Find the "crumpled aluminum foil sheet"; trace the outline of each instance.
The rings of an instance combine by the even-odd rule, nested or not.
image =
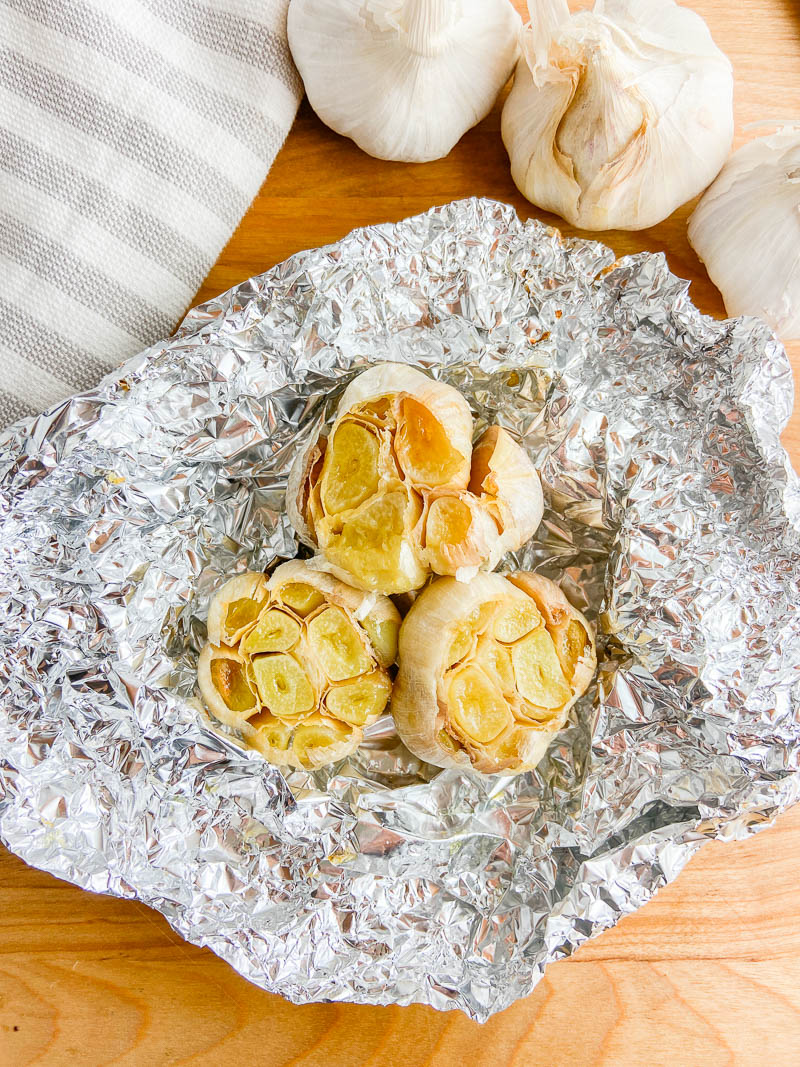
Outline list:
[[[792,407],[792,379],[785,353],[764,325],[752,319],[718,322],[699,315],[659,254],[621,259],[600,244],[572,239],[486,200],[466,200],[402,222],[356,231],[334,246],[304,252],[191,312],[175,336],[143,353],[98,388],[6,433],[0,453],[0,831],[7,846],[30,863],[92,890],[137,898],[160,911],[184,938],[213,949],[252,982],[298,1002],[326,999],[458,1008],[481,1021],[531,991],[546,965],[650,899],[709,837],[735,838],[763,825],[798,796],[800,784],[800,490],[778,438]],[[467,776],[423,766],[403,749],[385,716],[356,757],[312,774],[284,774],[203,723],[194,694],[194,669],[210,595],[235,570],[267,567],[298,549],[282,507],[287,470],[300,445],[330,416],[345,382],[368,362],[387,359],[414,362],[463,390],[481,421],[498,420],[521,437],[543,473],[548,506],[539,535],[515,560],[555,577],[600,626],[598,679],[537,771],[517,778]]]

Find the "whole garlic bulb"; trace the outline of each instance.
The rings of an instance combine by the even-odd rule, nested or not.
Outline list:
[[[519,572],[506,575],[479,574],[467,584],[444,577],[431,582],[416,599],[401,626],[398,657],[399,669],[392,696],[391,711],[401,739],[415,755],[439,767],[473,768],[482,773],[516,773],[536,767],[556,733],[565,725],[568,710],[587,689],[596,668],[596,649],[591,627],[583,615],[571,605],[555,583],[537,574]]]
[[[318,564],[356,587],[386,594],[405,593],[423,586],[431,571],[467,580],[481,569],[494,567],[505,553],[516,550],[533,535],[542,517],[543,503],[540,479],[527,453],[503,428],[489,427],[472,450],[472,415],[466,400],[456,389],[405,364],[376,364],[355,378],[342,395],[329,437],[311,441],[294,463],[287,484],[287,515],[305,544],[320,550],[326,562]]]
[[[800,338],[800,160],[800,127],[795,127],[752,141],[734,153],[700,201],[689,220],[689,241],[706,267],[710,277],[722,294],[729,315],[751,314],[763,318],[785,339]]]
[[[288,14],[289,44],[311,105],[323,122],[337,132],[353,139],[365,152],[380,159],[422,162],[437,159],[447,154],[466,131],[486,116],[512,71],[518,52],[518,34],[521,21],[509,0],[292,0]]]
[[[231,579],[215,595],[209,608],[208,627],[209,641],[198,659],[198,686],[207,708],[218,720],[238,730],[245,743],[258,750],[273,764],[310,768],[333,762],[351,753],[363,739],[363,728],[377,719],[389,701],[392,683],[388,669],[396,657],[400,614],[388,598],[354,590],[330,575],[315,569],[305,561],[293,560],[278,567],[271,577],[250,572]]]
[[[502,116],[502,134],[511,162],[512,178],[528,200],[584,229],[640,229],[656,224],[705,188],[720,170],[729,152],[733,134],[732,69],[727,57],[716,47],[701,16],[668,0],[597,0],[593,10],[570,15],[566,0],[528,0],[531,23],[523,33],[523,51]]]

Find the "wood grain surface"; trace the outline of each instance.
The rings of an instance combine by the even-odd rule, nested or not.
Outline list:
[[[302,1067],[462,1067],[594,1064],[646,1065],[799,1064],[800,1049],[800,808],[781,815],[773,827],[740,844],[707,844],[679,877],[643,909],[549,970],[533,995],[481,1026],[456,1013],[440,1014],[428,1008],[377,1008],[348,1005],[293,1006],[248,984],[215,956],[181,942],[161,917],[138,903],[92,895],[30,868],[0,849],[0,1067],[33,1063],[60,1065],[260,1064]],[[326,129],[305,106],[258,197],[196,297],[203,300],[303,249],[338,239],[356,226],[398,219],[455,198],[480,194],[513,203],[522,216],[558,223],[524,201],[511,183],[496,110],[443,160],[421,166],[377,162]],[[694,0],[736,69],[736,145],[758,134],[744,127],[759,119],[800,117],[800,2],[796,0]],[[659,226],[637,233],[616,232],[599,235],[619,253],[664,250],[673,271],[691,281],[691,298],[705,312],[722,317],[723,304],[686,241],[688,204]],[[797,408],[783,439],[800,467],[800,417]],[[788,346],[798,380],[800,344]]]

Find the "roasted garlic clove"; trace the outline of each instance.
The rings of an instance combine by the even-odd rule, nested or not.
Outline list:
[[[262,712],[250,720],[243,731],[243,735],[251,747],[261,752],[271,763],[281,766],[291,766],[301,769],[314,769],[344,758],[356,748],[363,736],[362,731],[331,718],[318,714],[309,715],[300,723],[290,723],[276,718],[268,712]]]
[[[246,661],[235,648],[214,645],[209,643],[203,649],[198,660],[198,685],[204,701],[209,709],[221,721],[230,726],[239,727],[259,710],[257,698],[247,679]]]
[[[360,676],[371,666],[371,658],[367,650],[365,639],[341,608],[331,606],[326,608],[307,623],[307,638],[326,676],[332,681],[340,681]]]
[[[208,639],[212,644],[234,646],[240,639],[243,634],[256,620],[267,598],[266,578],[262,573],[246,572],[229,580],[215,595],[210,605],[207,624]]]
[[[460,392],[402,363],[373,366],[353,380],[343,394],[330,435],[312,442],[292,467],[287,487],[287,511],[302,540],[320,549],[331,572],[358,587],[395,595],[421,588],[431,571],[467,580],[480,569],[494,567],[504,553],[515,550],[532,535],[542,516],[542,496],[538,476],[527,455],[506,431],[495,427],[485,433],[472,453],[472,413]]]
[[[262,612],[256,623],[240,641],[239,648],[243,656],[254,656],[259,653],[270,653],[285,652],[297,643],[301,630],[301,624],[294,615],[275,607]]]
[[[400,737],[415,755],[437,766],[471,768],[484,773],[516,773],[531,769],[540,761],[553,737],[564,726],[569,708],[588,687],[596,667],[596,650],[591,628],[584,616],[571,605],[556,584],[536,574],[521,573],[506,575],[480,573],[466,584],[447,576],[434,581],[418,596],[401,626],[399,644],[399,670],[393,691],[391,709]]]
[[[376,496],[355,513],[332,525],[316,523],[325,556],[332,573],[362,589],[388,594],[408,591],[424,584],[429,572],[420,559],[416,530],[422,511],[420,496],[399,484],[390,491]]]
[[[498,548],[501,534],[497,523],[484,503],[468,492],[438,494],[430,500],[425,520],[424,557],[433,572],[442,575],[452,575],[465,581],[475,574],[483,564],[499,559]]]
[[[399,362],[373,365],[352,380],[342,396],[337,411],[337,419],[353,410],[383,404],[389,416],[385,421],[387,428],[396,427],[395,451],[399,462],[408,479],[420,486],[465,488],[469,477],[472,442],[472,414],[464,397],[453,387],[431,378],[415,368]]]
[[[391,682],[385,673],[377,671],[358,677],[355,681],[348,681],[329,689],[326,698],[326,708],[335,718],[356,726],[363,726],[369,721],[374,721],[387,705],[391,692]]]
[[[543,616],[546,629],[552,640],[559,663],[574,692],[579,696],[587,689],[596,670],[596,650],[593,634],[584,616],[573,606],[555,583],[538,574],[530,572],[515,572],[507,575],[509,581],[529,596]]]
[[[252,659],[252,675],[261,706],[266,708],[277,718],[295,718],[311,712],[318,704],[318,697],[303,655],[299,649],[294,653],[259,654]]]
[[[388,703],[392,686],[388,668],[396,659],[400,614],[387,597],[353,589],[306,561],[293,561],[278,567],[271,577],[250,574],[246,583],[228,583],[216,596],[209,614],[225,624],[230,603],[237,605],[234,620],[241,638],[232,646],[206,645],[198,662],[198,685],[208,708],[221,721],[238,729],[245,741],[276,764],[312,768],[341,758],[354,750],[363,739],[363,728],[378,718]],[[257,613],[240,604],[249,590],[251,602],[261,605]],[[248,627],[239,626],[243,615],[251,618]]]

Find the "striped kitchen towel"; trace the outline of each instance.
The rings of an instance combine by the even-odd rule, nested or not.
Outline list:
[[[11,0],[0,0],[0,427],[90,386],[117,363],[171,332],[259,188],[292,123],[302,88],[290,57],[285,29],[288,0]]]

